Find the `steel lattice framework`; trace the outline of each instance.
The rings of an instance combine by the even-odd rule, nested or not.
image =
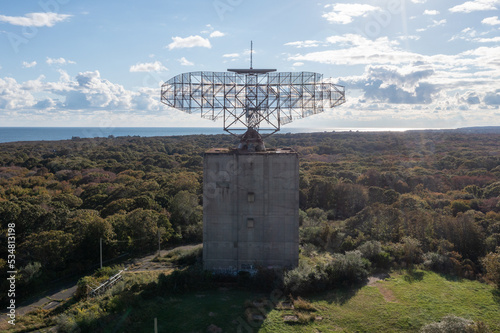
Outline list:
[[[213,120],[224,118],[224,130],[239,137],[246,131],[250,129],[256,130],[264,137],[279,131],[281,125],[322,112],[326,109],[335,107],[345,102],[345,94],[344,87],[324,81],[322,74],[310,72],[274,72],[267,70],[251,69],[247,70],[229,70],[230,72],[212,72],[204,71],[184,73],[173,77],[162,85],[161,100],[166,105],[188,113],[200,113],[202,118]]]

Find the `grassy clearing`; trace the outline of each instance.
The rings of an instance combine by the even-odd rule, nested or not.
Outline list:
[[[308,332],[317,330],[322,331],[355,332],[416,332],[427,323],[438,321],[446,315],[450,314],[486,323],[493,332],[500,332],[500,301],[492,287],[476,281],[464,280],[449,280],[445,277],[431,272],[417,271],[412,275],[394,274],[388,280],[376,282],[374,286],[365,286],[355,292],[343,292],[337,291],[309,297],[309,301],[316,310],[315,314],[318,319],[309,321],[305,324],[285,323],[283,319],[286,315],[294,314],[292,310],[272,310],[260,328],[257,332]]]
[[[405,272],[394,273],[386,280],[376,282],[358,289],[332,291],[305,297],[290,298],[285,295],[262,294],[256,295],[250,291],[222,288],[215,290],[192,292],[174,296],[162,296],[155,294],[138,297],[147,285],[159,279],[156,273],[127,274],[123,281],[107,294],[93,300],[82,301],[71,305],[56,315],[71,314],[82,322],[82,318],[92,323],[92,330],[82,328],[82,332],[152,332],[154,317],[158,319],[159,332],[206,332],[211,325],[221,328],[223,332],[236,332],[238,327],[244,332],[418,332],[423,325],[440,320],[448,314],[486,323],[493,332],[500,333],[500,293],[491,286],[475,281],[453,279],[431,272],[417,270],[411,275]],[[65,321],[55,318],[56,313],[40,311],[24,318],[24,328],[44,327],[43,322],[48,326],[63,322],[70,327],[71,321],[66,317]],[[123,291],[128,289],[130,297],[123,298]],[[130,290],[130,285],[137,285]],[[100,310],[95,310],[98,303]]]

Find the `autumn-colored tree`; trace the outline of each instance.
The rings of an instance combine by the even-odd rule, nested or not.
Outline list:
[[[488,253],[485,257],[480,260],[486,272],[486,277],[491,281],[496,284],[500,290],[500,247],[497,247],[496,251]]]
[[[42,231],[38,233],[31,234],[21,246],[20,249],[20,257],[26,261],[35,262],[40,262],[44,270],[60,270],[64,268],[68,260],[72,259],[72,255],[74,248],[73,235],[60,230],[52,230],[50,231]]]

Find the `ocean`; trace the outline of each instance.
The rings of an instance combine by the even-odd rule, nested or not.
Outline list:
[[[210,127],[187,128],[179,127],[112,127],[108,128],[94,127],[0,127],[0,143],[6,142],[27,141],[37,141],[68,140],[74,137],[87,138],[115,136],[115,137],[126,136],[139,136],[144,137],[193,135],[202,134],[209,135],[226,133],[222,128]],[[306,129],[302,128],[296,129],[287,128],[280,133],[286,133],[315,132],[321,130],[315,129]]]
[[[138,136],[142,137],[165,136],[174,136],[203,134],[207,135],[222,134],[226,133],[222,128],[210,127],[194,127],[190,128],[178,127],[112,127],[108,128],[96,127],[0,127],[0,143],[6,142],[27,141],[37,141],[68,140],[74,137],[87,138],[115,136],[115,137],[126,136]],[[409,129],[397,128],[361,128],[357,129],[351,128],[330,129],[326,128],[282,128],[279,133],[305,133],[331,131],[403,131]]]

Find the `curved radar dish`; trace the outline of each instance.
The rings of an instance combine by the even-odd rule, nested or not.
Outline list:
[[[279,131],[282,125],[287,124],[295,120],[323,112],[328,108],[332,108],[345,103],[345,87],[323,80],[323,74],[308,72],[275,72],[275,69],[251,69],[228,69],[228,72],[216,72],[202,71],[179,74],[163,84],[161,90],[161,101],[168,106],[190,114],[199,113],[202,118],[213,120],[223,118],[224,130],[238,137],[241,142],[238,149],[252,151],[261,151],[265,150],[262,139]]]

